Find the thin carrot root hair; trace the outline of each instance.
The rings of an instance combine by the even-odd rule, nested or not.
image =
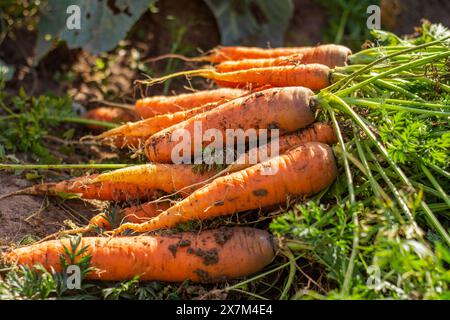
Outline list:
[[[202,77],[212,79],[219,76],[219,73],[214,70],[216,69],[210,68],[203,68],[201,69],[191,70],[178,72],[161,77],[157,78],[152,78],[148,76],[148,80],[136,80],[135,83],[150,86],[163,83],[168,80],[171,79],[182,76],[186,76],[187,78],[192,77],[197,77],[195,76]]]
[[[147,63],[151,63],[167,59],[178,59],[187,62],[203,62],[208,61],[207,56],[191,57],[187,57],[183,55],[179,54],[169,53],[170,54],[165,54],[157,56],[157,57],[147,59],[143,62]]]

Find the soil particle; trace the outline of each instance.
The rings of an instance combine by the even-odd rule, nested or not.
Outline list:
[[[202,281],[208,281],[209,279],[209,273],[206,271],[201,269],[197,269],[193,272],[195,273],[199,276]]]
[[[216,233],[215,231],[214,236],[216,243],[222,246],[230,239],[232,238],[233,234],[233,230],[230,228],[220,228]]]
[[[204,266],[205,265],[210,265],[217,264],[219,261],[218,253],[217,249],[205,250],[188,248],[187,252],[190,254],[194,254],[199,257],[202,258]]]
[[[258,197],[262,197],[267,196],[268,192],[266,189],[257,189],[252,192],[253,194],[254,195]]]
[[[168,248],[171,252],[174,257],[176,256],[176,251],[177,253],[178,248],[186,247],[191,245],[191,241],[189,240],[183,239],[178,242],[178,243],[170,245]],[[188,248],[188,253],[191,253],[189,249],[191,248]]]
[[[171,252],[174,258],[176,255],[176,253],[178,248],[178,244],[173,244],[168,247],[169,251],[171,251]]]

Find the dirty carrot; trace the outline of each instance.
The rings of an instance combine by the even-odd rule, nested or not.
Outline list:
[[[142,118],[149,118],[158,115],[192,109],[210,103],[222,103],[244,95],[246,91],[238,89],[221,88],[221,89],[208,90],[200,91],[172,96],[156,96],[144,98],[136,101],[135,108],[136,113]]]
[[[327,65],[331,68],[338,66],[344,66],[347,62],[348,57],[351,55],[351,50],[345,46],[330,44],[327,44],[314,47],[284,47],[271,49],[267,48],[234,46],[224,46],[218,47],[212,50],[206,55],[192,58],[188,58],[177,55],[169,55],[161,56],[160,58],[172,57],[190,61],[202,61],[206,62],[219,63],[226,61],[233,61],[247,59],[267,59],[288,56],[295,54],[302,54],[305,58],[305,63],[321,63]]]
[[[169,200],[163,201],[149,202],[133,206],[127,207],[118,213],[119,215],[118,219],[115,219],[115,217],[111,217],[110,214],[104,212],[96,215],[90,219],[88,227],[91,231],[94,227],[99,228],[106,230],[110,230],[113,222],[112,220],[119,220],[118,223],[128,222],[133,223],[142,223],[156,216],[162,212],[168,209],[171,205],[171,203]]]
[[[330,68],[321,64],[303,64],[292,66],[282,66],[255,68],[221,73],[212,68],[206,68],[175,73],[158,78],[146,80],[140,80],[136,82],[148,85],[152,85],[166,81],[166,80],[180,76],[189,76],[187,77],[197,76],[215,80],[220,85],[242,87],[256,87],[264,85],[269,85],[274,87],[297,86],[301,86],[309,88],[313,90],[320,90],[330,85]]]
[[[279,56],[271,58],[244,59],[238,60],[229,60],[219,63],[215,67],[218,72],[228,72],[256,68],[276,66],[281,66],[316,63],[325,65],[330,68],[334,68],[338,66],[346,66],[348,57],[351,53],[351,50],[343,46],[335,45],[324,45],[313,48],[313,49],[287,56]]]
[[[137,232],[145,232],[158,229],[173,227],[181,223],[193,220],[199,220],[232,214],[247,210],[256,209],[284,202],[289,194],[296,196],[307,196],[317,193],[331,184],[337,176],[337,168],[331,148],[327,145],[321,143],[313,142],[299,146],[287,153],[240,171],[221,177],[217,178],[210,183],[197,190],[156,217],[142,224],[136,224],[126,223],[113,231],[115,235],[127,230],[133,230]]]
[[[218,106],[220,104],[216,102],[217,103],[209,103],[193,109],[159,115],[139,121],[127,123],[119,127],[107,131],[96,137],[97,139],[101,139],[107,144],[112,144],[120,148],[128,146],[137,147],[144,143],[147,138],[156,133],[166,128],[190,118],[195,115],[208,111]]]
[[[173,282],[179,282],[187,280],[198,282],[214,282],[243,277],[258,272],[272,261],[277,251],[276,243],[268,232],[252,228],[240,227],[234,227],[191,233],[186,232],[172,235],[128,237],[113,238],[103,237],[91,237],[81,238],[79,248],[88,247],[84,255],[91,255],[91,267],[95,269],[87,275],[87,279],[118,281],[133,279],[136,275],[141,280],[153,280]],[[62,272],[61,257],[65,258],[64,247],[70,251],[71,243],[70,239],[65,239],[48,241],[33,245],[16,249],[5,254],[5,261],[31,267],[40,263],[44,268],[58,272]]]
[[[288,152],[292,148],[308,142],[319,142],[330,145],[337,143],[337,138],[333,129],[329,124],[316,122],[309,127],[280,137],[274,141],[272,141],[266,145],[264,150],[264,146],[252,149],[245,153],[227,168],[227,172],[232,172],[244,169],[256,163],[262,162],[263,157],[266,159]],[[278,145],[278,152],[273,152],[272,147],[276,142]]]
[[[310,98],[315,94],[311,90],[301,87],[288,87],[284,88],[273,88],[250,94],[244,97],[238,98],[223,104],[214,109],[195,116],[178,124],[163,130],[150,137],[146,142],[145,151],[151,162],[172,163],[173,152],[176,156],[190,161],[192,155],[202,150],[195,151],[196,140],[191,145],[184,155],[184,150],[178,151],[180,141],[184,136],[175,138],[174,134],[185,130],[186,136],[197,139],[196,128],[201,125],[202,131],[205,132],[210,129],[220,132],[224,138],[228,129],[241,129],[245,131],[249,129],[279,129],[280,135],[305,127],[314,122],[314,100]],[[202,147],[206,147],[208,143],[203,141]]]
[[[54,183],[47,183],[36,185],[20,190],[11,193],[2,197],[19,195],[60,196],[71,194],[77,195],[85,199],[95,199],[107,201],[123,201],[139,199],[151,199],[160,194],[155,189],[149,189],[136,184],[110,182],[94,183],[93,180],[98,175],[94,175],[79,177],[72,179]]]
[[[91,182],[97,184],[107,183],[112,184],[127,184],[150,190],[155,189],[161,190],[168,193],[180,192],[180,195],[184,196],[190,194],[197,184],[213,176],[215,172],[197,172],[192,165],[184,164],[163,164],[156,163],[152,164],[147,164],[128,167],[123,170],[116,170],[100,174]]]

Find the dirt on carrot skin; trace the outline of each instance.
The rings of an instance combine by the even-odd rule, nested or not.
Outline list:
[[[95,213],[97,208],[90,204],[77,199],[68,200],[64,201],[64,206],[76,213],[72,215],[58,205],[61,200],[32,196],[14,196],[0,200],[0,245],[4,245],[12,243],[17,243],[25,237],[30,236],[37,238],[42,238],[61,229],[65,220],[70,220],[80,223],[85,223],[82,217],[88,219]],[[0,172],[0,196],[31,185],[34,183],[10,173]]]

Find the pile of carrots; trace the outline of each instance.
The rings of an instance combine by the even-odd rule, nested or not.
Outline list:
[[[230,227],[191,233],[187,232],[168,235],[155,235],[121,236],[126,230],[141,233],[174,227],[185,222],[212,218],[283,204],[289,196],[309,197],[332,185],[337,175],[337,168],[331,145],[337,142],[334,130],[329,124],[316,122],[318,103],[314,92],[330,86],[332,68],[346,66],[351,50],[338,44],[312,47],[266,49],[242,47],[219,47],[207,55],[188,60],[213,63],[215,68],[209,67],[140,82],[151,85],[179,75],[200,76],[213,79],[220,88],[172,96],[153,96],[136,101],[132,111],[139,120],[127,123],[96,136],[99,141],[119,147],[143,147],[149,163],[55,183],[40,184],[14,193],[16,194],[51,195],[74,193],[83,198],[110,201],[122,201],[141,200],[143,204],[125,208],[121,213],[121,224],[115,227],[105,213],[93,217],[87,226],[74,230],[62,231],[60,235],[80,233],[101,229],[115,237],[84,237],[81,244],[90,248],[84,253],[92,256],[91,264],[95,269],[87,278],[105,280],[127,280],[139,275],[142,280],[178,281],[189,280],[203,282],[218,281],[247,276],[260,270],[270,263],[277,253],[278,243],[265,231],[252,228]],[[226,166],[210,167],[206,170],[199,170],[198,165],[173,163],[171,156],[178,142],[173,134],[180,128],[194,134],[195,123],[201,123],[203,130],[216,129],[225,136],[227,129],[279,129],[278,152],[259,142],[258,147],[248,150]],[[31,266],[41,264],[47,269],[62,270],[60,256],[69,245],[69,238],[42,242],[10,251],[4,255],[8,262]],[[197,158],[192,147],[181,155],[187,159]],[[269,158],[261,158],[259,152],[267,147]],[[257,163],[250,161],[251,155],[257,154]]]

